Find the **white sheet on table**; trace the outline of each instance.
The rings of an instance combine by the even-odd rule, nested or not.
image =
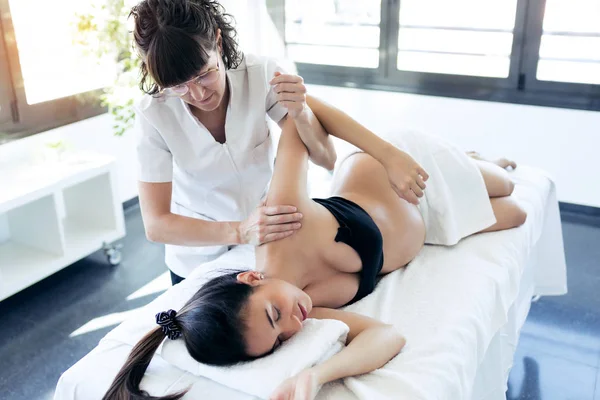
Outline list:
[[[566,291],[564,255],[560,238],[560,222],[554,212],[557,207],[552,183],[541,171],[520,166],[512,175],[518,184],[515,194],[528,211],[528,220],[523,227],[508,231],[484,234],[468,238],[452,248],[428,246],[405,270],[392,273],[381,281],[373,294],[347,308],[397,325],[407,338],[407,345],[401,354],[381,369],[370,374],[326,385],[318,395],[318,399],[366,399],[391,398],[414,399],[468,399],[479,364],[491,339],[506,320],[506,315],[518,292],[521,273],[526,260],[543,232],[542,241],[556,252],[556,256],[545,265],[543,291],[538,294],[560,294]],[[55,400],[100,398],[125,359],[131,347],[106,341],[63,375],[57,389]],[[253,398],[203,378],[193,376],[165,363],[156,356],[142,382],[142,388],[155,395],[170,393],[193,385],[186,399],[205,398],[243,400]],[[152,305],[150,314],[157,308],[174,308],[173,299],[180,297],[183,305],[188,288],[170,289]],[[240,249],[228,257],[239,257],[238,262],[250,267],[253,257],[244,249]],[[144,316],[140,314],[124,324],[138,324]],[[201,278],[193,277],[186,285],[197,285]],[[554,216],[545,222],[548,215]]]

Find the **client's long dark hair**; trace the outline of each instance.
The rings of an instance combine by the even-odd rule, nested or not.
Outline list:
[[[223,366],[253,359],[247,354],[243,335],[245,325],[241,314],[246,303],[253,290],[251,286],[238,282],[236,277],[241,271],[234,271],[215,278],[204,284],[176,315],[174,321],[181,329],[181,336],[190,355],[196,360],[202,363]],[[153,397],[138,387],[154,354],[166,336],[158,325],[157,328],[147,334],[132,350],[125,364],[121,369],[102,400],[146,400],[150,399],[171,400],[180,399],[186,392],[182,392],[163,397]]]

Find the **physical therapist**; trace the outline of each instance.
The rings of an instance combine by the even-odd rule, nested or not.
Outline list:
[[[173,284],[178,283],[196,267],[221,255],[237,243],[258,245],[290,236],[301,227],[302,215],[292,206],[263,207],[261,202],[272,174],[273,148],[267,124],[266,115],[281,125],[286,118],[293,118],[313,162],[331,170],[335,164],[336,154],[331,140],[306,103],[306,90],[301,77],[287,74],[274,60],[243,54],[236,48],[235,31],[219,2],[206,0],[143,0],[130,11],[135,23],[134,40],[142,58],[140,87],[146,94],[135,107],[139,172],[139,197],[146,234],[149,240],[166,244],[166,263],[170,270]]]

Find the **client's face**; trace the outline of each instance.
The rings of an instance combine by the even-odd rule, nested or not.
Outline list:
[[[261,356],[273,351],[302,328],[302,322],[312,310],[312,302],[310,298],[304,291],[285,281],[277,279],[264,279],[255,270],[239,274],[238,279],[243,282],[252,285],[255,289],[243,311],[247,328],[245,336],[248,354],[255,357]]]

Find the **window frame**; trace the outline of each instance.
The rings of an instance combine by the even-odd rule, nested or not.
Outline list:
[[[520,54],[518,51],[518,45],[522,40],[522,34],[520,25],[523,15],[522,0],[517,1],[517,9],[510,62],[509,75],[507,78],[502,78],[446,74],[423,72],[397,70],[396,66],[398,54],[399,27],[399,14],[401,10],[401,0],[392,0],[393,7],[390,11],[390,19],[393,19],[392,41],[392,45],[387,51],[392,55],[388,58],[390,75],[390,81],[396,84],[418,88],[419,86],[434,87],[438,85],[447,86],[467,87],[493,89],[509,89],[517,86],[518,78],[518,67],[520,60]],[[475,29],[468,29],[474,32],[481,30]]]
[[[552,91],[566,93],[595,96],[600,96],[600,85],[537,80],[537,71],[539,59],[539,54],[543,32],[543,26],[546,3],[546,0],[530,0],[529,4],[528,15],[530,16],[527,28],[527,38],[524,67],[524,73],[528,80],[527,86],[534,90]]]
[[[319,76],[326,75],[325,82],[331,77],[334,82],[355,82],[362,85],[382,84],[382,77],[387,75],[384,50],[387,46],[388,35],[383,33],[387,30],[388,21],[385,17],[387,9],[388,1],[381,1],[380,18],[380,24],[379,63],[377,68],[351,67],[296,62],[299,73],[304,78],[309,77],[316,80],[320,80]],[[288,43],[285,37],[285,26],[286,22],[285,9],[285,0],[279,0],[283,8],[283,21],[275,22],[275,25],[283,27],[282,35],[286,48]]]
[[[398,47],[399,17],[402,0],[381,0],[380,38],[380,63],[378,69],[372,69],[296,63],[298,72],[307,83],[391,91],[437,96],[531,105],[600,111],[600,85],[542,81],[536,79],[546,0],[518,0],[513,33],[513,41],[508,78],[498,78],[406,71],[396,70]],[[285,30],[283,36],[285,42]]]
[[[107,108],[102,106],[99,97],[103,90],[95,90],[31,105],[27,103],[23,76],[21,71],[19,57],[14,28],[10,11],[8,0],[0,0],[0,40],[4,46],[5,59],[0,61],[8,64],[8,79],[1,79],[2,89],[10,94],[10,104],[11,116],[10,120],[0,119],[0,132],[2,136],[0,143],[17,139],[102,114],[107,112]]]

